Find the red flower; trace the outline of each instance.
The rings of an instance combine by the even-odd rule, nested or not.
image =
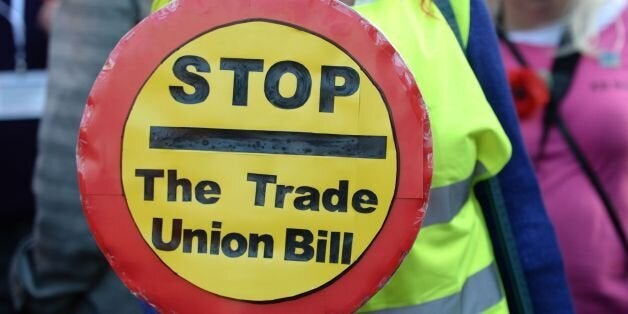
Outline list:
[[[541,109],[546,106],[549,101],[550,97],[549,91],[545,82],[534,70],[527,68],[520,68],[509,71],[508,76],[511,89],[515,103],[517,114],[521,120],[528,118]]]

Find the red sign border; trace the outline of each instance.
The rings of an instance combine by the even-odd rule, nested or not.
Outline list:
[[[377,29],[348,7],[333,0],[237,0],[223,1],[179,0],[147,18],[125,36],[111,54],[96,82],[88,99],[79,134],[78,151],[79,181],[84,211],[99,246],[114,269],[130,289],[162,311],[193,312],[203,309],[219,312],[352,312],[367,301],[386,282],[411,248],[424,215],[432,174],[430,127],[420,92],[411,74],[393,47]],[[255,19],[271,20],[311,30],[332,42],[342,44],[348,54],[354,58],[380,87],[392,119],[399,157],[399,170],[396,194],[387,219],[378,236],[358,261],[340,277],[314,292],[275,302],[245,302],[221,297],[196,287],[170,270],[147,245],[138,230],[126,204],[120,173],[121,161],[121,143],[125,124],[138,92],[159,64],[175,50],[193,38],[226,24]],[[140,60],[132,57],[142,55]]]

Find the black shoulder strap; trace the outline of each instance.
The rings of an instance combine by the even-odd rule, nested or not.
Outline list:
[[[539,157],[542,157],[548,136],[549,130],[554,123],[559,114],[559,108],[565,97],[570,89],[575,72],[581,57],[580,51],[574,50],[573,52],[562,54],[564,49],[568,47],[572,41],[569,32],[565,32],[561,40],[558,53],[554,60],[551,71],[550,94],[550,100],[546,107],[543,123],[543,127]]]
[[[506,32],[501,25],[501,21],[500,23],[499,20],[496,26],[496,30],[498,37],[508,50],[515,59],[519,65],[525,68],[530,68],[530,66],[526,59],[521,52],[512,41],[508,39]],[[498,16],[498,20],[500,19]]]
[[[434,0],[434,3],[438,8],[441,13],[444,17],[456,37],[457,41],[464,51],[466,51],[463,43],[462,36],[455,14],[454,10],[449,0]]]
[[[626,251],[628,251],[628,238],[622,224],[617,210],[603,186],[600,180],[581,149],[573,137],[559,111],[560,106],[568,92],[572,83],[575,72],[581,56],[579,52],[576,51],[571,53],[560,55],[555,58],[552,68],[551,97],[546,109],[543,121],[543,128],[540,151],[538,158],[543,157],[545,145],[547,141],[550,128],[555,125],[565,141],[602,201],[606,209],[610,219]],[[572,40],[567,32],[561,41],[561,49],[565,48]]]

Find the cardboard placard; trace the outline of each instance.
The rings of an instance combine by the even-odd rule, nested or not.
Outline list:
[[[130,289],[164,311],[192,312],[207,308],[228,312],[354,311],[390,277],[412,245],[423,218],[431,176],[429,127],[417,85],[395,50],[375,28],[348,7],[334,1],[183,1],[175,2],[145,20],[119,42],[93,88],[82,120],[78,151],[79,177],[84,208],[97,242],[120,277]]]

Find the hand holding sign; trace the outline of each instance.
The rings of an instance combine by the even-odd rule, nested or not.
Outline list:
[[[414,240],[424,213],[430,176],[427,124],[418,89],[396,53],[374,28],[344,5],[321,1],[307,2],[308,11],[320,14],[316,18],[303,14],[303,1],[187,1],[180,1],[144,21],[116,48],[109,63],[94,86],[83,120],[79,148],[79,166],[84,207],[99,244],[126,285],[162,309],[186,312],[207,305],[227,311],[352,311],[362,304],[395,269]]]

